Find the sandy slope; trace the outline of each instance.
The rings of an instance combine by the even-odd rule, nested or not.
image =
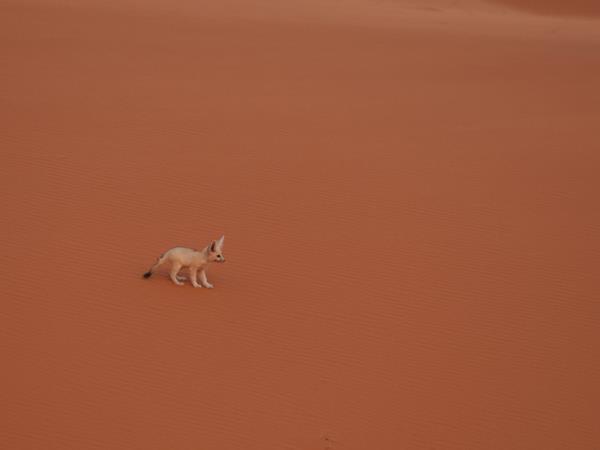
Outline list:
[[[557,15],[586,17],[591,16],[596,16],[600,15],[600,3],[595,0],[568,0],[570,1],[557,0],[493,0],[503,4],[526,11],[547,15]]]
[[[599,294],[598,122],[600,111],[600,29],[591,16],[580,20],[522,14],[495,2],[350,2],[333,10],[317,2],[289,2],[289,11],[272,2],[201,4],[122,3],[118,6],[29,0],[0,3],[2,190],[0,196],[3,387],[0,447],[10,449],[469,449],[600,449],[596,406],[600,403]],[[216,290],[173,286],[163,275],[145,281],[140,276],[160,252],[173,245],[201,246],[225,232],[228,263],[209,272]]]

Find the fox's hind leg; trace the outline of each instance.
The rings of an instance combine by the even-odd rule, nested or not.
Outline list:
[[[189,270],[190,272],[190,280],[192,284],[195,288],[200,288],[203,286],[200,284],[198,284],[197,279],[197,274],[198,268],[196,267],[190,266]]]
[[[170,273],[170,277],[173,282],[177,285],[183,285],[183,282],[179,281],[177,275],[180,270],[182,266],[180,262],[174,262],[171,269]]]

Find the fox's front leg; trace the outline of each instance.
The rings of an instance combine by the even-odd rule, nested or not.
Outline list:
[[[197,274],[198,268],[196,267],[190,267],[190,280],[192,284],[195,288],[200,288],[203,286],[200,284],[198,284],[197,279]]]
[[[200,272],[200,279],[203,286],[207,288],[213,288],[213,285],[208,282],[206,275],[206,272],[203,268]]]

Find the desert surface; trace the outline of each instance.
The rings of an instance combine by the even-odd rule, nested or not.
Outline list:
[[[600,117],[600,8],[596,1],[489,0],[201,0],[0,0],[0,151],[2,172],[0,271],[2,372],[0,448],[14,450],[52,449],[177,450],[561,449],[600,449],[600,285],[599,131]],[[201,248],[224,233],[226,264],[208,268],[213,290],[173,285],[164,270],[146,281],[142,276],[159,254],[176,245]]]

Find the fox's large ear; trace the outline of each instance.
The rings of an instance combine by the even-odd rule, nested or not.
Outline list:
[[[216,251],[216,243],[217,242],[213,241],[212,242],[209,249],[211,253]]]
[[[223,245],[224,239],[224,234],[216,243],[216,247],[220,250],[221,250]]]

